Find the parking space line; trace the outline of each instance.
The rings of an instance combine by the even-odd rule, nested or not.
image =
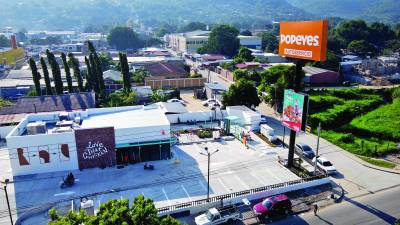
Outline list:
[[[163,187],[162,190],[169,205],[171,205],[171,203]]]
[[[250,189],[249,185],[248,185],[241,179],[240,178],[238,175],[235,175],[235,176],[246,189],[249,190]]]
[[[265,172],[266,170],[268,174],[280,182],[282,182],[282,180],[276,176],[271,172],[270,172],[268,168],[265,168]]]
[[[256,179],[256,180],[262,184],[262,185],[267,186],[267,184],[262,180],[260,179],[262,178],[260,178],[253,173],[250,174]]]
[[[207,187],[205,187],[205,186],[201,180],[198,180],[200,185],[202,186],[205,191],[207,191]]]
[[[182,188],[186,194],[190,201],[192,201],[192,200],[190,196],[187,191],[183,185],[181,185]]]
[[[228,191],[229,194],[231,191],[222,181],[219,177],[218,179],[219,183]]]

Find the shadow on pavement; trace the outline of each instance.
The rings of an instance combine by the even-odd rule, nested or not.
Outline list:
[[[346,201],[374,215],[385,221],[389,224],[393,224],[395,223],[397,218],[394,217],[378,209],[368,205],[366,205],[351,199],[345,198]]]

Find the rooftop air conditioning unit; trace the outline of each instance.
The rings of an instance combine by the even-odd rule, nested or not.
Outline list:
[[[34,122],[28,123],[27,127],[27,131],[29,135],[41,134],[45,134],[47,132],[46,123],[41,121],[36,121],[38,122]]]

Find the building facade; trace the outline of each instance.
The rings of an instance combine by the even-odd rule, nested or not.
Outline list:
[[[117,165],[164,159],[170,158],[170,147],[173,142],[170,133],[170,123],[162,110],[156,105],[140,106],[94,109],[82,111],[55,113],[32,114],[25,117],[6,137],[12,171],[13,176],[64,171],[80,170],[97,167],[103,168]]]

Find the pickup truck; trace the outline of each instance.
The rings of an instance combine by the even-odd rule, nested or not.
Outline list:
[[[214,225],[232,222],[235,220],[241,220],[241,214],[234,204],[233,206],[229,206],[218,208],[210,208],[207,212],[196,217],[195,216],[195,221],[196,225]]]

